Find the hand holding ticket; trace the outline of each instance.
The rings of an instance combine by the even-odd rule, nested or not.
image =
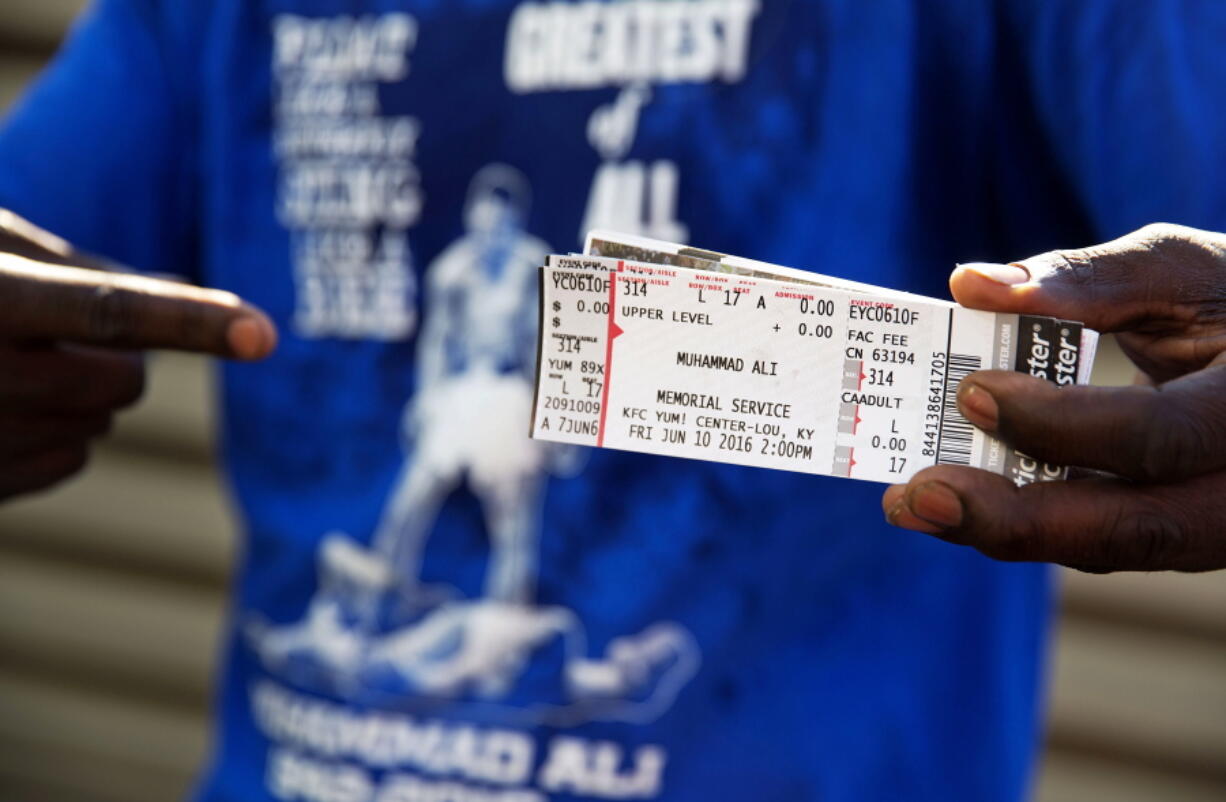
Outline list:
[[[1086,381],[1093,361],[1097,334],[1077,323],[1049,318],[968,310],[953,303],[626,235],[598,232],[589,237],[585,256],[552,256],[541,272],[541,333],[532,436],[545,440],[885,482],[903,482],[923,468],[940,464],[978,467],[1006,476],[1018,484],[1063,478],[1064,469],[1035,461],[974,428],[956,407],[960,379],[982,368],[1019,370],[1061,386]]]
[[[1226,539],[1221,532],[1226,506],[1226,323],[1222,310],[1222,289],[1226,282],[1226,235],[1159,223],[1089,249],[1047,252],[1011,265],[970,265],[953,272],[951,290],[966,306],[1000,312],[1079,316],[1095,329],[1112,333],[1139,372],[1134,386],[1053,388],[1050,384],[1017,372],[985,371],[972,376],[959,388],[958,403],[978,428],[1040,459],[1104,472],[1065,481],[1019,487],[999,476],[952,465],[936,465],[885,491],[882,506],[890,523],[975,548],[997,559],[1056,562],[1084,570],[1207,570],[1226,567]]]

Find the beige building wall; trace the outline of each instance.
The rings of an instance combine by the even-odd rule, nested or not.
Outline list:
[[[52,493],[0,507],[0,799],[30,802],[166,802],[183,794],[206,752],[210,687],[229,574],[236,547],[234,522],[212,460],[213,394],[212,367],[202,358],[154,356],[149,397],[99,450],[87,474]],[[1226,800],[1226,578],[1226,573],[1199,575],[1065,575],[1065,597],[1054,659],[1050,735],[1036,798],[1041,802],[1205,802]],[[76,0],[5,0],[0,20],[0,108],[8,102],[49,53],[80,2]],[[1107,354],[1099,378],[1114,383],[1124,379],[1118,354]]]

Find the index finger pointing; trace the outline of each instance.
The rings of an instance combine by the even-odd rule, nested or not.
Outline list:
[[[153,348],[200,352],[247,361],[266,357],[276,345],[276,329],[265,314],[231,293],[189,286],[143,276],[45,264],[9,254],[0,254],[0,299],[5,311],[0,317],[0,337],[12,340],[48,339],[125,348]]]

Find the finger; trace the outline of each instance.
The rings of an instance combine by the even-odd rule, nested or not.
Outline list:
[[[1095,469],[1146,482],[1169,482],[1226,468],[1226,366],[1214,366],[1156,387],[1133,386],[1121,387],[1071,386],[1060,388],[1044,380],[1010,371],[981,371],[966,378],[958,389],[958,408],[974,425],[1000,438],[1031,457],[1052,465],[1071,465]]]
[[[6,209],[0,209],[0,251],[16,254],[33,260],[55,264],[70,264],[75,252],[68,242],[44,230]]]
[[[24,348],[0,347],[0,405],[0,409],[38,413],[51,412],[69,413],[108,412],[133,405],[143,394],[145,378],[143,362],[138,354],[83,346],[46,346]]]
[[[1221,279],[1226,266],[1226,237],[1177,225],[1155,224],[1103,245],[1083,249],[1052,251],[1007,266],[978,263],[959,266],[951,276],[950,285],[956,301],[967,307],[1000,312],[1041,315],[1082,321],[1095,330],[1110,332],[1127,329],[1147,320],[1189,319],[1208,302],[1221,307]]]
[[[106,434],[110,431],[113,420],[111,415],[103,413],[87,415],[11,415],[0,416],[0,457],[9,458],[31,456],[38,453],[58,450],[74,445],[81,445]]]
[[[1178,485],[1139,486],[1119,481],[1098,480],[1040,483],[1019,487],[999,475],[968,468],[939,466],[919,472],[905,487],[892,491],[896,501],[889,521],[906,528],[916,520],[940,539],[973,547],[991,557],[1003,560],[1059,563],[1084,570],[1168,570],[1201,571],[1226,567],[1226,538],[1221,536],[1218,522],[1226,511],[1226,478],[1220,474],[1197,478]]]
[[[82,470],[88,462],[89,454],[84,443],[63,448],[39,453],[23,460],[0,466],[0,499],[46,489],[72,476]]]
[[[6,313],[0,320],[0,335],[11,340],[60,340],[122,348],[161,348],[207,353],[244,360],[260,359],[272,352],[276,342],[276,328],[262,312],[230,293],[193,287],[148,277],[45,264],[5,253],[0,256],[0,298],[4,299]]]

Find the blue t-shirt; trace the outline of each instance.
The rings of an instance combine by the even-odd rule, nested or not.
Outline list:
[[[1046,247],[1083,245],[1157,219],[1222,228],[1223,197],[1205,179],[1224,120],[1202,101],[1223,84],[1221,12],[1188,26],[1165,4],[1023,2],[807,0],[574,0],[100,0],[0,134],[0,202],[83,246],[143,269],[180,273],[241,294],[270,312],[284,339],[268,363],[225,366],[224,457],[245,516],[246,540],[218,700],[219,736],[199,799],[334,802],[529,802],[545,800],[1014,800],[1024,798],[1036,745],[1049,590],[1044,568],[1003,564],[881,523],[878,485],[644,456],[553,447],[526,438],[535,322],[534,270],[544,252],[576,250],[588,226],[616,228],[910,290],[939,293],[954,261],[1016,258]]]

